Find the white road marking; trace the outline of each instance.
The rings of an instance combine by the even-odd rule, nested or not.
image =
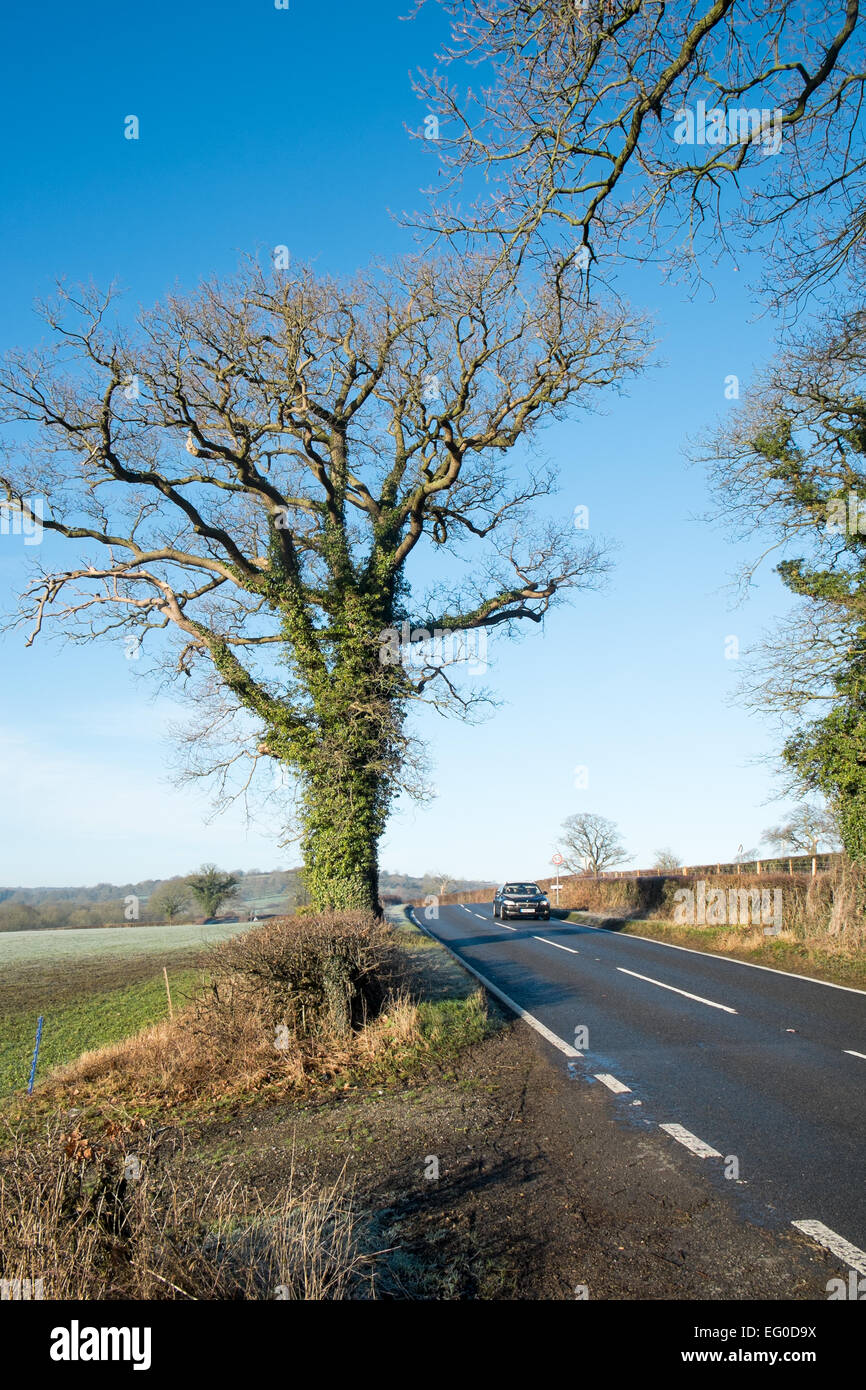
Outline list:
[[[539,936],[535,936],[532,938],[573,954],[578,954],[579,952],[560,943]]]
[[[736,1014],[737,1010],[730,1006],[718,1003],[652,978],[621,967],[615,967],[618,971],[678,994],[696,1001],[732,1014]]]
[[[685,952],[718,960],[731,964],[767,971],[784,976],[789,979],[796,979],[859,994],[866,995],[866,989],[842,985],[751,962],[745,961],[711,952],[681,946],[654,938],[648,938],[630,933],[626,934],[616,933],[617,940],[634,940]],[[607,929],[593,926],[587,922],[580,920],[571,924],[578,925],[583,929],[602,933],[609,937],[613,934]]]
[[[866,1276],[866,1253],[852,1244],[819,1221],[815,1220],[797,1220],[792,1222],[793,1226],[835,1254],[847,1264]]]
[[[660,1124],[660,1128],[699,1157],[715,1157],[720,1158],[724,1156],[679,1124]]]
[[[617,1094],[626,1093],[631,1093],[630,1088],[625,1085],[612,1075],[608,1074],[596,1074],[595,1079],[605,1085],[608,1089]]]
[[[866,1054],[857,1051],[849,1050],[844,1050],[846,1055],[850,1055],[866,1060]]]
[[[485,921],[488,920],[483,914],[480,914],[476,912],[476,913],[472,914],[474,915],[481,920]]]
[[[457,959],[460,964],[482,983],[487,990],[499,999],[519,1017],[555,1047],[570,1058],[582,1058],[583,1054],[555,1034],[536,1018],[526,1011],[454,951],[443,941],[427,929],[421,922],[416,919],[416,925]]]

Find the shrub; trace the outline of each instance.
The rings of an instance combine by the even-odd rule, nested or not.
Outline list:
[[[353,911],[312,913],[293,918],[280,918],[222,943],[212,951],[209,962],[217,998],[235,1003],[255,1000],[274,1026],[286,1025],[298,1039],[329,1028],[342,1037],[361,1029],[381,1012],[389,992],[396,984],[398,967],[388,928],[370,913]]]

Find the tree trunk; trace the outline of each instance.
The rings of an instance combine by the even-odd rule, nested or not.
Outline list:
[[[383,831],[387,800],[382,779],[364,769],[355,774],[309,781],[305,792],[304,839],[305,882],[312,902],[317,909],[361,909],[382,915],[378,883],[378,841]]]

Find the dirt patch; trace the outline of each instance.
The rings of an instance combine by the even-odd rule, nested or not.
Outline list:
[[[199,947],[136,956],[92,955],[76,960],[65,958],[55,961],[40,959],[9,963],[4,966],[0,980],[0,1015],[16,1014],[28,1008],[41,1012],[70,1003],[76,1003],[91,995],[104,993],[161,975],[164,963],[173,972],[206,964],[206,952]]]
[[[196,1141],[193,1165],[250,1184],[271,1198],[292,1180],[332,1181],[342,1170],[354,1185],[367,1250],[377,1250],[380,1298],[486,1299],[565,1299],[579,1297],[581,1285],[593,1299],[825,1299],[827,1280],[839,1271],[798,1236],[762,1228],[744,1219],[730,1200],[713,1190],[688,1157],[676,1154],[656,1132],[624,1125],[614,1118],[606,1095],[566,1076],[528,1027],[504,1023],[493,1037],[469,1050],[450,1071],[423,1085],[351,1095],[318,1105],[272,1108],[203,1129]]]

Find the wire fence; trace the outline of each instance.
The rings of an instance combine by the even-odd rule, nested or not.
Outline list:
[[[724,861],[663,869],[658,867],[635,869],[605,870],[595,874],[590,869],[576,876],[563,865],[560,871],[561,877],[583,877],[597,879],[623,879],[653,877],[692,877],[709,874],[723,875],[740,874],[760,875],[786,873],[790,875],[799,874],[814,876],[819,872],[828,872],[841,863],[842,854],[831,852],[788,856],[779,856],[746,860]]]

